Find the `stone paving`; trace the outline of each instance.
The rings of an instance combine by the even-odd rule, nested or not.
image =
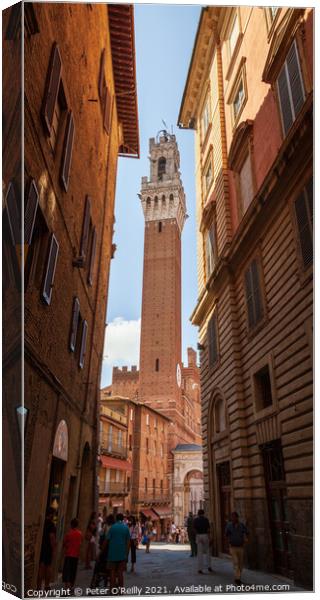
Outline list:
[[[204,574],[198,574],[197,559],[190,557],[189,545],[156,543],[152,543],[149,555],[141,545],[137,553],[136,573],[132,574],[128,572],[125,576],[123,595],[136,596],[141,595],[180,594],[226,593],[257,592],[271,592],[305,591],[301,588],[295,587],[291,581],[276,575],[244,569],[242,576],[242,587],[236,587],[233,582],[232,562],[226,558],[211,558],[212,574],[204,568]],[[75,589],[75,596],[85,596],[91,594],[89,589],[92,571],[86,570],[80,565],[78,571]],[[105,590],[103,588],[98,590],[91,590],[94,597],[110,595],[110,590]],[[62,588],[58,584],[55,589]],[[132,566],[128,562],[128,569]]]

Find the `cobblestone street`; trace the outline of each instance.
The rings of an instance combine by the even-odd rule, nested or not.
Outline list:
[[[233,583],[233,574],[231,561],[227,559],[211,558],[212,573],[205,570],[203,575],[197,573],[197,559],[190,557],[189,545],[180,545],[157,543],[152,543],[150,554],[146,554],[145,550],[141,546],[137,554],[136,574],[125,573],[124,594],[131,595],[187,594],[246,592],[279,591],[302,591],[302,588],[294,587],[290,581],[281,577],[261,572],[244,569],[242,577],[243,588],[236,588]],[[90,594],[89,586],[92,572],[84,569],[81,564],[78,570],[75,592],[78,596]],[[92,590],[92,596],[107,595],[101,588],[101,592]]]

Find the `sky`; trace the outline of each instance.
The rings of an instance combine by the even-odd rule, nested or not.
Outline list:
[[[155,137],[163,127],[163,119],[176,136],[180,153],[182,182],[185,190],[188,217],[182,235],[182,360],[186,363],[186,348],[190,346],[197,347],[197,329],[188,321],[197,300],[195,197],[194,132],[180,130],[176,125],[201,10],[199,5],[145,5],[135,5],[135,35],[140,147],[140,159],[119,158],[117,176],[114,243],[118,246],[111,264],[108,304],[106,321],[108,325],[106,331],[101,383],[102,388],[112,382],[112,366],[139,365],[139,350],[141,314],[144,233],[144,221],[142,209],[137,195],[140,191],[142,176],[149,176],[148,146],[150,137]]]

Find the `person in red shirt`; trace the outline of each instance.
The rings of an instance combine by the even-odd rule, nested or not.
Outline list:
[[[67,588],[73,588],[75,582],[81,545],[83,537],[82,533],[78,528],[78,521],[75,517],[71,522],[71,528],[65,535],[63,544],[65,556],[63,568],[63,572],[62,576],[63,582]]]

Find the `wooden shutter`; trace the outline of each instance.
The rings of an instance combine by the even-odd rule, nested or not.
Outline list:
[[[52,234],[50,239],[48,256],[46,268],[44,281],[42,294],[43,298],[48,305],[51,303],[52,291],[54,280],[57,260],[59,249],[59,245],[57,240],[54,234]]]
[[[105,95],[104,116],[104,128],[108,135],[110,132],[111,123],[111,119],[112,99],[111,94],[107,86],[106,86],[105,91]]]
[[[21,221],[19,208],[13,184],[10,181],[7,191],[5,201],[6,210],[9,224],[10,234],[11,240],[13,245],[22,244],[21,235],[21,227],[20,225]]]
[[[80,310],[80,305],[79,298],[75,297],[73,302],[72,315],[71,328],[69,346],[70,350],[73,352],[75,351],[77,335],[78,325]]]
[[[293,122],[293,118],[290,100],[289,90],[287,76],[286,68],[286,64],[284,64],[277,81],[279,97],[280,101],[281,111],[284,133],[286,134],[290,128]]]
[[[87,336],[88,325],[86,320],[83,321],[82,330],[81,346],[80,351],[79,364],[80,368],[84,368],[84,363],[86,346]]]
[[[306,187],[298,197],[295,202],[295,209],[297,222],[299,233],[299,238],[302,258],[304,267],[308,267],[313,261],[313,245],[312,224],[311,219],[308,214],[309,204],[310,204],[309,195]],[[309,188],[309,194],[310,192],[310,186]]]
[[[105,84],[105,60],[106,52],[104,48],[101,54],[100,64],[99,81],[98,88],[100,100],[103,100]]]
[[[85,206],[83,223],[81,240],[80,247],[80,256],[84,258],[86,257],[88,247],[89,233],[91,213],[91,198],[87,195],[85,201]]]
[[[217,320],[216,315],[213,315],[209,321],[208,330],[208,342],[209,356],[208,354],[209,362],[209,366],[213,366],[218,359],[218,351],[217,328]]]
[[[93,281],[94,264],[95,262],[96,247],[97,237],[96,229],[95,227],[93,228],[92,237],[91,248],[90,259],[88,277],[88,281],[89,285],[92,285]]]
[[[296,41],[295,40],[290,49],[286,60],[290,85],[291,94],[293,107],[294,111],[294,118],[296,118],[304,103],[304,92],[297,49]]]
[[[39,196],[37,188],[34,180],[32,180],[29,187],[26,203],[24,217],[24,244],[31,244],[37,211],[39,200]]]
[[[71,163],[72,154],[74,139],[74,135],[75,129],[73,116],[72,111],[69,111],[67,121],[62,158],[61,169],[61,178],[65,191],[67,191],[69,182]]]
[[[50,135],[53,121],[54,110],[58,95],[61,77],[62,62],[58,46],[55,42],[52,49],[52,50],[47,77],[45,92],[43,103],[42,114],[47,133]]]

